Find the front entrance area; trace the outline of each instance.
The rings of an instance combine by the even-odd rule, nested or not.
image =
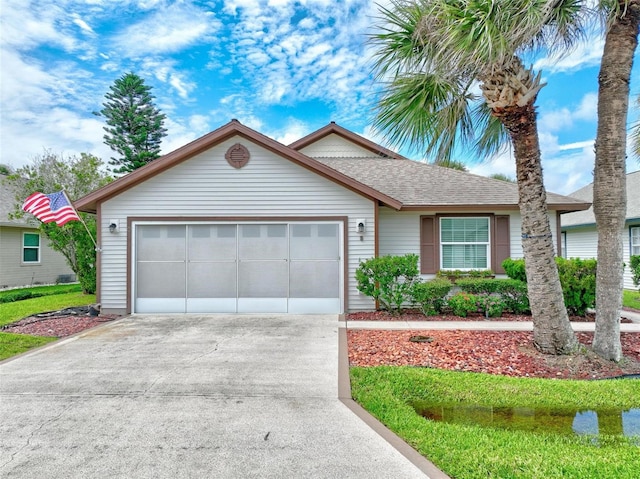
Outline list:
[[[310,313],[340,313],[343,309],[343,228],[341,222],[205,223],[161,223],[142,222],[133,224],[134,251],[133,270],[133,313],[246,313],[257,312]]]

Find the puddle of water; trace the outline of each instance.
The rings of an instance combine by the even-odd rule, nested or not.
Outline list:
[[[458,404],[452,405],[435,404],[422,401],[416,401],[410,404],[418,414],[430,420],[458,424],[475,425],[513,430],[521,430],[531,432],[540,432],[567,435],[607,435],[622,436],[632,438],[640,444],[640,408],[595,410],[555,409],[512,407],[496,407]]]

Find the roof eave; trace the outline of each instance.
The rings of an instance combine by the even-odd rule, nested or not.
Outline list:
[[[284,145],[242,124],[235,119],[225,125],[194,141],[167,154],[97,190],[75,201],[74,205],[78,211],[96,214],[99,203],[107,200],[132,187],[137,185],[194,156],[233,136],[241,136],[316,173],[353,191],[372,200],[377,200],[399,210],[402,206],[401,202],[357,181],[298,151]]]

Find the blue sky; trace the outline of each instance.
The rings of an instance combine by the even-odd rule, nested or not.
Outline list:
[[[47,150],[66,155],[90,152],[107,161],[113,153],[102,143],[104,120],[91,113],[101,109],[105,94],[114,80],[130,70],[140,75],[153,89],[156,104],[167,116],[168,135],[163,142],[164,154],[217,128],[234,118],[286,145],[332,121],[396,150],[371,129],[376,87],[370,75],[371,51],[365,40],[377,15],[376,3],[366,0],[230,0],[206,1],[118,0],[3,0],[0,9],[0,163],[19,168]],[[593,143],[596,129],[597,79],[603,39],[592,37],[561,62],[542,57],[535,58],[534,68],[541,69],[546,83],[537,100],[545,182],[550,192],[569,193],[592,181]],[[473,163],[470,156],[461,154],[472,172],[485,175],[498,172],[514,176],[514,161],[509,151],[480,163]],[[640,94],[638,71],[634,71],[631,91],[634,98]],[[639,169],[637,159],[629,159],[628,171]],[[403,151],[416,159],[422,159],[419,154]]]

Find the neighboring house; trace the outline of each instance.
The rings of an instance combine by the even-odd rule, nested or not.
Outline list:
[[[440,269],[491,269],[500,274],[503,258],[522,256],[517,186],[511,183],[409,160],[333,123],[287,146],[234,121],[74,202],[78,209],[98,215],[98,292],[103,311],[123,313],[168,312],[258,312],[333,313],[374,308],[374,302],[356,290],[355,271],[362,260],[381,255],[419,254],[422,277],[432,277]],[[587,202],[549,193],[549,217],[554,235],[559,229],[559,212],[587,209]]]
[[[49,284],[74,281],[75,277],[62,254],[50,248],[47,238],[39,233],[37,221],[31,218],[9,219],[9,215],[14,209],[16,202],[15,193],[4,180],[5,176],[0,174],[0,288],[27,286],[39,284]]]
[[[561,223],[563,250],[563,256],[570,258],[574,257],[585,259],[597,257],[597,242],[598,242],[595,218],[592,206],[586,210],[561,215]],[[624,272],[624,289],[636,289],[632,280],[632,274],[629,267],[630,255],[640,255],[640,171],[627,174],[626,178],[627,198],[627,208],[625,226],[622,236],[623,240],[623,260],[626,266]],[[593,199],[593,182],[571,194],[572,197],[591,203]]]

